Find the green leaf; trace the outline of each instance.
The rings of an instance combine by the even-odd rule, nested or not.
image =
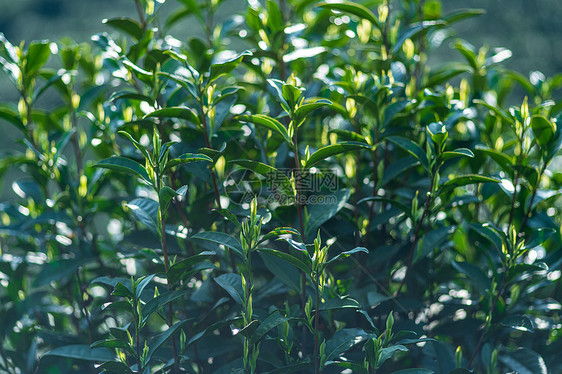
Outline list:
[[[245,115],[237,116],[236,119],[247,122],[253,123],[257,125],[263,126],[269,129],[282,136],[282,137],[288,144],[292,146],[293,142],[288,132],[288,131],[282,123],[275,119],[266,115],[258,114],[256,115]]]
[[[336,215],[345,205],[349,199],[351,193],[350,189],[342,189],[325,196],[326,203],[311,204],[305,207],[306,216],[305,227],[305,236],[309,236],[311,234],[316,234],[316,232],[321,225]]]
[[[381,365],[386,361],[394,356],[395,353],[400,351],[405,352],[410,351],[405,346],[401,345],[394,345],[389,347],[383,348],[381,350],[381,354],[379,360],[379,365]]]
[[[310,372],[311,369],[312,371],[312,364],[309,362],[300,362],[298,363],[292,364],[278,368],[274,370],[268,372],[265,374],[284,374],[298,372]]]
[[[39,69],[46,63],[49,58],[51,53],[50,48],[50,43],[47,41],[40,41],[38,42],[31,42],[28,48],[27,52],[25,56],[25,63],[24,67],[25,71],[28,75],[32,74]]]
[[[493,177],[489,177],[480,175],[468,174],[469,175],[456,176],[444,183],[439,189],[437,195],[439,195],[451,189],[472,184],[487,183],[500,183],[499,179]]]
[[[471,263],[467,262],[459,262],[453,261],[452,264],[455,269],[460,272],[466,275],[469,281],[473,282],[479,291],[481,295],[485,295],[486,291],[491,289],[491,282],[489,277],[479,268],[475,265]]]
[[[504,122],[509,124],[513,127],[513,121],[504,111],[497,107],[487,103],[488,102],[486,102],[482,100],[476,99],[472,101],[476,104],[479,104],[484,106],[492,112],[498,117],[502,119]]]
[[[200,123],[199,119],[196,113],[191,109],[187,107],[169,107],[167,108],[159,109],[148,114],[143,118],[150,118],[154,117],[161,118],[176,118],[185,120],[197,125]]]
[[[25,127],[22,121],[19,116],[19,114],[17,111],[10,108],[4,105],[0,105],[0,118],[5,120],[13,125],[17,128],[24,133],[25,133]]]
[[[380,30],[383,31],[376,17],[369,9],[362,5],[354,2],[348,1],[335,0],[331,0],[319,3],[316,6],[347,13],[352,14],[361,18],[367,20]]]
[[[326,146],[321,148],[312,154],[306,161],[304,167],[306,170],[313,166],[319,162],[324,160],[329,157],[342,153],[360,149],[367,149],[372,150],[373,148],[367,144],[363,143],[353,142],[344,142]]]
[[[435,373],[432,370],[423,368],[414,368],[410,369],[405,369],[393,372],[392,374],[431,374]]]
[[[259,244],[267,240],[274,238],[276,238],[282,235],[286,235],[291,234],[291,235],[300,236],[300,232],[297,230],[293,228],[287,227],[280,227],[271,231],[262,237],[262,239],[257,243]]]
[[[245,51],[240,54],[224,62],[218,63],[212,65],[210,70],[209,83],[214,81],[223,75],[227,74],[234,70],[238,66],[242,60],[244,56],[250,56],[253,54],[249,51]]]
[[[190,272],[195,265],[204,261],[211,257],[216,255],[216,253],[211,251],[204,251],[198,254],[187,258],[173,264],[168,270],[167,277],[170,284],[175,284],[186,272]]]
[[[152,275],[145,276],[137,279],[136,282],[135,297],[137,300],[141,298],[142,293],[144,290],[156,275],[157,274],[150,274]]]
[[[42,269],[32,282],[33,287],[41,287],[49,284],[50,282],[62,280],[73,276],[78,268],[88,262],[88,258],[81,257],[74,259],[58,259],[43,265]]]
[[[146,148],[132,137],[128,132],[124,131],[118,131],[118,134],[124,136],[130,140],[138,150],[142,153],[145,158],[145,159],[149,161],[151,165],[153,165],[151,156]]]
[[[213,211],[215,211],[220,214],[226,219],[235,225],[237,229],[241,230],[241,225],[237,217],[228,210],[226,209],[213,209]]]
[[[126,204],[128,208],[132,211],[136,219],[140,222],[147,226],[152,232],[158,236],[160,236],[160,231],[158,217],[159,203],[151,199],[147,198],[137,198]]]
[[[297,127],[301,125],[309,114],[315,110],[320,108],[324,106],[332,106],[332,101],[321,99],[313,103],[310,103],[299,106],[295,112],[293,116],[293,121]]]
[[[408,139],[402,137],[396,136],[390,136],[386,138],[386,139],[400,147],[413,156],[418,160],[425,169],[429,172],[429,168],[428,157],[420,146],[412,141]]]
[[[266,334],[274,328],[289,320],[289,318],[281,315],[280,312],[277,310],[271,314],[262,322],[259,325],[252,336],[249,344],[254,344],[259,343],[261,339],[265,337]]]
[[[116,358],[115,354],[109,350],[104,348],[96,348],[92,349],[87,345],[67,345],[69,346],[58,347],[48,352],[43,356],[53,356],[70,358],[83,360],[90,361],[108,361],[115,360]]]
[[[227,273],[214,278],[215,282],[229,294],[238,304],[243,305],[244,301],[243,296],[242,281],[240,275],[237,274]]]
[[[282,172],[273,167],[266,164],[255,161],[247,160],[232,160],[230,162],[251,170],[260,175],[266,178],[266,182],[270,184],[270,185],[274,190],[278,190],[288,197],[295,197],[295,191],[291,182],[287,176]]]
[[[301,270],[307,274],[311,273],[311,265],[304,262],[300,259],[290,254],[276,250],[272,249],[262,248],[258,248],[259,251],[276,257],[289,263]]]
[[[424,257],[437,247],[441,246],[455,230],[454,225],[449,227],[439,227],[432,230],[424,234],[419,241],[413,261],[415,263]]]
[[[393,163],[383,170],[383,176],[381,184],[381,188],[386,185],[395,178],[401,175],[406,171],[411,168],[420,164],[419,160],[416,158],[408,155],[399,159]],[[409,215],[410,209],[406,209],[408,212]]]
[[[101,22],[118,30],[122,31],[128,34],[137,40],[139,40],[143,37],[144,33],[142,26],[139,22],[131,18],[125,17],[119,17],[117,18],[105,19]]]
[[[268,270],[272,273],[284,284],[288,287],[300,293],[302,289],[300,279],[300,273],[297,267],[286,261],[278,261],[278,257],[274,256],[263,251],[259,251],[260,256]]]
[[[92,344],[91,344],[90,348],[94,349],[97,348],[109,348],[111,349],[118,348],[127,350],[129,353],[134,354],[134,351],[129,344],[125,341],[117,339],[105,339],[103,340],[97,341]]]
[[[556,231],[555,229],[551,228],[538,228],[533,230],[531,236],[526,240],[525,245],[521,248],[525,250],[534,248],[546,242]]]
[[[548,374],[548,369],[543,358],[538,353],[526,348],[520,348],[512,352],[509,352],[499,355],[498,359],[510,369],[519,374]]]
[[[354,346],[367,339],[369,335],[363,329],[355,328],[347,328],[336,332],[332,338],[326,342],[326,346],[325,350],[326,356],[326,361],[329,361],[347,351]]]
[[[224,246],[233,250],[243,259],[245,258],[243,252],[242,246],[238,240],[232,236],[222,232],[201,232],[191,236],[190,239],[196,239],[210,241]]]
[[[448,134],[447,130],[445,126],[442,122],[433,122],[426,127],[429,134],[434,143],[439,147],[441,147],[443,143],[444,143],[448,136]]]
[[[428,31],[433,28],[443,27],[447,25],[445,22],[438,20],[436,21],[425,21],[412,25],[402,33],[400,35],[397,40],[392,49],[392,53],[395,54],[400,51],[404,42],[408,39],[414,39]]]
[[[177,291],[171,291],[161,294],[156,297],[149,300],[142,308],[142,317],[143,315],[142,323],[144,324],[148,319],[151,315],[153,313],[160,308],[169,303],[187,294],[187,290],[179,290]]]
[[[178,165],[201,161],[213,162],[213,160],[209,157],[205,155],[201,154],[186,153],[176,158],[169,160],[166,165],[165,170],[166,171]]]
[[[368,255],[369,251],[366,248],[362,247],[357,247],[353,249],[350,249],[352,250],[342,252],[334,257],[325,264],[329,264],[341,258],[346,258],[352,255],[353,254],[362,252],[363,253],[367,253]]]
[[[537,142],[542,148],[548,145],[554,137],[556,130],[556,125],[551,121],[545,117],[541,115],[533,115],[530,121],[530,125],[534,135]]]
[[[134,92],[121,91],[113,93],[109,99],[109,101],[115,101],[123,99],[142,101],[146,102],[149,104],[154,104],[154,100],[150,97]]]
[[[107,361],[96,368],[99,369],[103,369],[105,373],[106,372],[118,374],[132,374],[134,373],[127,365],[122,362],[118,361]]]
[[[321,311],[330,310],[353,309],[358,309],[362,307],[359,302],[353,299],[349,298],[331,298],[321,303],[319,309]]]
[[[93,166],[96,167],[105,168],[110,170],[129,173],[140,177],[146,181],[146,182],[151,183],[151,181],[146,169],[138,163],[130,159],[118,156],[114,156],[98,162]]]
[[[511,167],[514,163],[514,158],[502,152],[493,149],[480,147],[477,146],[477,151],[481,152],[487,155],[499,165],[502,169],[504,171],[510,174],[513,174],[513,168]]]
[[[173,334],[175,332],[184,324],[189,320],[183,320],[176,323],[170,327],[165,331],[153,337],[148,344],[148,348],[149,348],[145,363],[149,363],[155,353]]]
[[[491,225],[487,224],[472,223],[467,226],[473,230],[486,239],[491,243],[492,243],[497,251],[501,252],[503,244],[502,237],[498,233]]]
[[[159,194],[159,203],[161,208],[163,212],[166,212],[173,198],[174,198],[179,195],[176,191],[171,188],[167,186],[165,186],[160,189]]]
[[[448,14],[442,17],[442,20],[450,24],[469,18],[482,15],[487,12],[483,9],[459,9]]]
[[[502,325],[516,330],[528,332],[534,332],[534,327],[532,322],[527,316],[523,315],[513,315],[502,319],[501,324]]]
[[[330,132],[328,133],[334,133],[338,135],[338,138],[342,138],[345,141],[350,141],[354,142],[367,143],[367,138],[362,135],[352,131],[339,129],[333,129],[328,131]]]

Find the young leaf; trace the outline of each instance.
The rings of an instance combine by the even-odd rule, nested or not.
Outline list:
[[[369,251],[366,248],[362,247],[357,247],[353,249],[350,249],[352,250],[342,252],[334,257],[325,264],[329,264],[341,258],[346,258],[352,255],[353,254],[362,252],[363,253],[367,253],[368,255]]]
[[[198,154],[186,153],[176,158],[169,160],[166,165],[165,170],[166,171],[176,166],[183,164],[189,164],[187,163],[202,161],[213,162],[213,160],[209,157],[203,154]]]
[[[321,99],[313,103],[310,103],[299,106],[295,112],[293,116],[293,121],[297,127],[301,125],[309,114],[315,110],[320,108],[324,106],[330,106],[333,104],[329,100]]]

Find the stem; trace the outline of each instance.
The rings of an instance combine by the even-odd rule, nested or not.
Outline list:
[[[141,359],[140,348],[140,340],[139,321],[139,317],[137,311],[138,310],[137,305],[138,301],[136,300],[135,300],[133,313],[135,321],[135,346],[136,350],[137,368],[139,373],[142,373],[142,367],[140,357]]]
[[[315,329],[314,338],[314,356],[315,370],[315,374],[319,374],[320,372],[319,342],[318,336],[319,332],[319,316],[320,298],[319,283],[317,278],[315,286],[316,300],[316,305],[314,319],[314,331]]]
[[[295,168],[297,175],[295,176],[295,180],[297,199],[297,208],[299,223],[301,238],[302,242],[305,243],[305,231],[304,227],[302,199],[301,187],[300,183],[301,171],[298,148],[297,129],[295,127],[295,132],[293,136],[293,140],[294,146],[293,150],[294,154]],[[303,314],[305,313],[306,299],[306,277],[305,273],[301,269],[300,274],[301,272],[301,306]],[[303,355],[305,350],[306,342],[306,326],[303,325],[302,330],[302,347]]]
[[[136,0],[135,2],[138,15],[139,15],[139,19],[142,26],[143,31],[146,31],[146,21],[144,11],[141,4],[140,0]]]
[[[519,235],[522,235],[532,211],[532,208],[540,182],[545,171],[547,166],[547,162],[545,162],[540,171],[536,185],[534,186],[530,201],[525,215],[523,221],[519,230]]]
[[[169,267],[169,259],[167,249],[166,237],[165,226],[165,213],[160,208],[161,237],[161,241],[164,258],[165,272],[168,273]],[[171,338],[174,360],[174,372],[179,374],[179,359],[175,339]],[[173,323],[173,316],[172,303],[168,303],[167,323],[170,328]],[[167,290],[170,292],[171,286],[168,280],[167,283]]]
[[[412,266],[414,254],[424,220],[429,210],[432,201],[432,197],[433,191],[435,184],[435,176],[432,176],[430,186],[422,215],[416,227],[410,250],[407,261],[407,266],[406,271],[404,277],[401,282],[398,289],[393,296],[397,296],[400,292],[408,276]]]

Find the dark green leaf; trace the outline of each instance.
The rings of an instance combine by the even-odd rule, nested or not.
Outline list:
[[[326,146],[321,148],[312,154],[306,161],[304,167],[306,169],[308,169],[320,162],[332,156],[342,153],[360,149],[367,149],[372,150],[372,147],[367,144],[363,143],[353,142],[344,142]]]
[[[326,360],[328,361],[333,359],[345,352],[357,344],[358,344],[367,339],[369,335],[364,330],[356,328],[345,328],[335,333],[332,338],[326,342],[325,354],[326,352]]]
[[[127,207],[132,211],[134,215],[137,220],[145,225],[155,234],[159,236],[160,232],[158,216],[159,205],[158,202],[148,198],[136,198],[127,204]]]
[[[523,315],[513,315],[502,319],[501,324],[502,325],[516,330],[528,332],[534,332],[534,327],[532,322],[527,316]]]
[[[240,275],[236,274],[228,273],[229,274],[224,274],[214,278],[215,282],[227,292],[234,300],[236,302],[241,305],[243,304],[243,296],[242,281]]]
[[[124,172],[136,175],[142,178],[146,181],[150,183],[150,178],[146,170],[143,166],[136,162],[130,159],[118,156],[114,156],[98,162],[93,167],[99,167],[121,172]]]
[[[187,107],[170,107],[156,110],[146,115],[144,118],[154,118],[152,117],[161,118],[177,118],[185,120],[197,125],[200,123],[197,114],[191,109]]]
[[[257,125],[263,126],[269,129],[282,136],[285,141],[290,145],[294,144],[293,143],[291,138],[289,135],[288,131],[282,123],[275,119],[266,115],[259,114],[255,115],[245,115],[237,116],[236,119],[247,122],[253,123]]]
[[[225,233],[219,232],[201,232],[191,236],[190,239],[196,239],[210,241],[224,246],[231,249],[237,253],[243,260],[244,258],[243,250],[240,243],[237,239],[232,236]]]
[[[489,277],[479,268],[475,265],[471,263],[465,262],[459,262],[453,261],[452,264],[455,269],[460,272],[466,275],[469,280],[474,283],[476,287],[483,296],[486,292],[486,291],[491,289],[491,282]]]
[[[262,322],[260,323],[258,327],[255,331],[251,338],[251,344],[255,344],[259,342],[266,334],[274,328],[289,320],[289,318],[281,315],[277,310],[271,314]]]
[[[71,358],[84,360],[91,361],[110,361],[116,359],[116,355],[109,350],[104,348],[98,348],[92,349],[86,345],[66,345],[68,346],[58,347],[48,352],[43,356],[53,356]]]
[[[253,54],[249,51],[246,51],[224,62],[218,63],[212,65],[210,71],[209,81],[212,82],[222,76],[229,73],[233,70],[239,65],[242,60],[244,56],[249,56]]]
[[[102,22],[118,30],[123,31],[133,37],[137,40],[140,40],[143,36],[144,32],[141,24],[137,21],[133,19],[126,17],[121,17],[117,18],[105,19]]]
[[[326,8],[355,15],[372,23],[376,27],[382,30],[377,18],[369,9],[360,4],[353,2],[349,1],[333,0],[322,2],[317,4],[317,6]]]
[[[427,156],[423,150],[419,145],[408,139],[402,137],[396,136],[390,136],[386,138],[386,139],[393,143],[397,145],[416,158],[422,165],[429,172],[429,165]]]
[[[545,117],[541,115],[533,115],[531,118],[530,125],[532,129],[533,133],[538,144],[542,147],[547,146],[553,138],[555,134],[556,130],[556,125],[551,121]]]

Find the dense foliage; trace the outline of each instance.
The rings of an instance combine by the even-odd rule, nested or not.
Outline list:
[[[11,187],[19,198],[0,204],[0,371],[8,373],[292,373],[505,373],[562,373],[560,266],[562,262],[559,204],[562,132],[557,124],[562,102],[555,100],[562,76],[547,78],[538,71],[525,76],[499,65],[512,54],[504,49],[489,51],[456,38],[451,24],[482,14],[478,9],[442,14],[439,0],[383,0],[366,2],[291,0],[251,0],[244,12],[217,23],[221,0],[181,0],[168,18],[158,17],[163,1],[134,0],[137,17],[112,18],[104,22],[116,31],[93,36],[94,45],[41,41],[15,46],[0,35],[0,64],[20,95],[19,102],[0,105],[0,118],[18,130],[22,151],[1,154],[0,171],[23,171]],[[428,55],[444,42],[457,51],[458,60],[429,68]],[[195,28],[190,40],[177,40],[166,30],[187,17]],[[512,92],[515,86],[526,93],[523,100]]]

